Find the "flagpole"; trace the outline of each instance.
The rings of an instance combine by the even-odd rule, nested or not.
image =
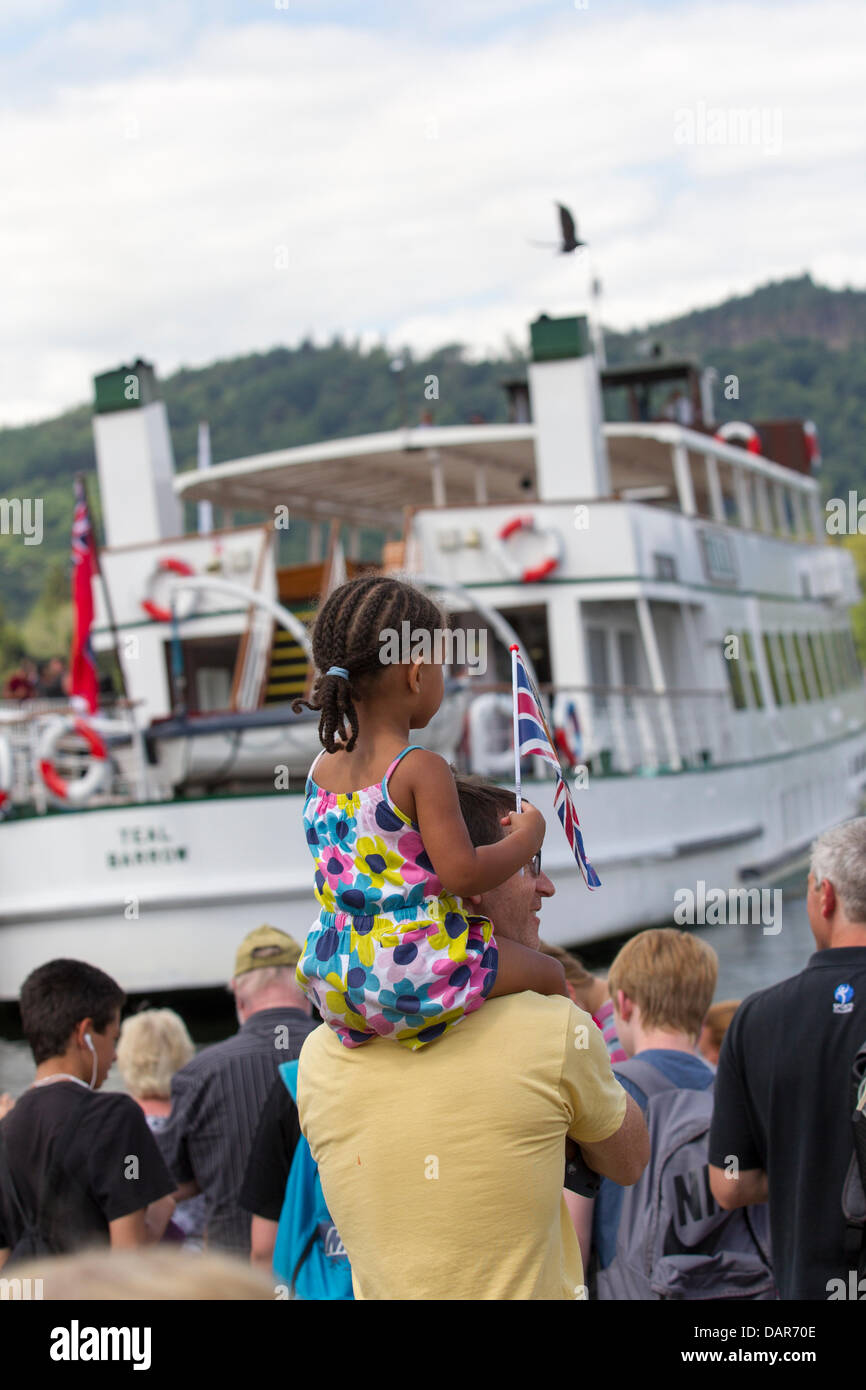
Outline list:
[[[510,648],[512,664],[513,713],[515,771],[515,784],[516,810],[521,813],[521,768],[518,707],[517,668],[517,655],[520,648],[515,644],[511,644]]]
[[[119,634],[116,624],[109,589],[100,564],[99,553],[100,547],[97,543],[97,531],[95,518],[90,506],[85,474],[78,473],[77,478],[81,485],[94,539],[93,553],[96,570],[101,582],[109,628],[111,631],[120,678],[123,698],[129,701],[129,694],[126,682],[124,670],[120,657],[119,640]]]

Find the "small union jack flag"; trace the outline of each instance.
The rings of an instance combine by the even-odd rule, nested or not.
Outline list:
[[[555,744],[542,711],[541,701],[527,672],[518,650],[512,646],[516,709],[516,733],[520,759],[529,756],[540,756],[554,769],[556,777],[554,808],[561,822],[587,887],[593,890],[601,885],[601,881],[586,857],[578,817],[555,750]]]

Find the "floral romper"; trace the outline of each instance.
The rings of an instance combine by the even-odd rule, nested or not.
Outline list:
[[[315,861],[315,895],[322,908],[305,941],[297,971],[298,982],[347,1048],[357,1046],[380,1034],[416,1050],[435,1039],[481,1005],[495,982],[498,955],[489,918],[468,913],[460,898],[445,894],[425,850],[417,825],[392,803],[387,782],[396,765],[415,745],[408,746],[392,761],[381,782],[351,793],[333,793],[320,788],[312,778],[321,753],[308,774],[303,815],[307,840]]]

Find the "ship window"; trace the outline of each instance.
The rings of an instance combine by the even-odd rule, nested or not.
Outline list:
[[[658,580],[665,580],[676,581],[677,577],[676,564],[675,558],[671,555],[660,553],[654,553],[653,557],[654,565],[654,577]]]
[[[639,674],[637,644],[636,634],[621,629],[618,633],[618,640],[622,682],[625,687],[637,688],[639,684]]]
[[[835,694],[841,687],[838,669],[832,643],[827,633],[823,630],[819,636],[821,647],[824,657],[825,667],[827,671],[829,684],[831,692]]]
[[[745,659],[745,665],[751,684],[755,707],[759,709],[764,708],[764,698],[756,665],[754,652],[750,633],[744,631],[742,635],[743,648]]]
[[[520,645],[529,656],[533,664],[540,685],[550,684],[552,680],[548,628],[547,605],[539,604],[518,608],[502,609],[503,615],[516,632]],[[511,677],[509,668],[508,681]]]
[[[639,673],[636,635],[630,631],[620,630],[617,634],[621,682],[623,686],[630,688],[637,688],[639,684]],[[627,716],[632,716],[634,712],[633,703],[630,696],[624,696],[624,710]]]
[[[852,672],[850,654],[845,638],[847,634],[843,631],[837,631],[834,636],[839,657],[840,668],[842,672],[844,689],[850,688],[852,684]]]
[[[810,654],[816,674],[819,698],[826,698],[830,692],[818,646],[817,637],[813,634],[809,634],[807,640]]]
[[[726,640],[722,645],[723,655],[735,709],[740,710],[747,707],[747,702],[741,672],[740,662],[738,656],[725,656],[725,649],[728,644]]]
[[[808,653],[806,652],[804,634],[796,633],[793,638],[800,677],[806,700],[814,699],[814,691],[813,676],[810,670],[807,678]]]
[[[587,627],[588,656],[590,672],[590,682],[593,687],[600,687],[605,690],[610,686],[610,675],[608,653],[607,630],[603,628]],[[593,707],[596,714],[603,713],[608,705],[603,693],[593,693]]]
[[[800,696],[799,689],[794,677],[794,657],[791,644],[792,639],[790,633],[779,633],[779,641],[783,658],[785,679],[791,704],[797,703]]]
[[[181,645],[185,683],[185,698],[188,711],[194,714],[230,709],[233,680],[240,642],[239,636],[184,639]],[[164,645],[166,665],[169,675],[169,689],[173,689],[171,679],[172,663],[171,658],[172,644],[167,641]],[[180,698],[180,691],[175,689],[173,703]]]
[[[763,643],[766,663],[770,678],[775,702],[777,706],[781,706],[783,702],[780,683],[776,668],[776,660],[770,634],[763,633]]]
[[[862,680],[862,671],[851,632],[847,629],[843,634],[843,642],[848,655],[850,671],[851,671],[851,684],[856,686],[860,684]]]

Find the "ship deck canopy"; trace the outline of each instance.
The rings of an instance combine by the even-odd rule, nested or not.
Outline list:
[[[270,513],[278,506],[287,506],[290,515],[315,520],[331,519],[383,530],[402,530],[407,507],[472,507],[485,504],[518,505],[539,500],[535,460],[536,426],[530,422],[417,428],[316,443],[231,461],[177,475],[173,484],[182,501],[208,500],[227,511]],[[653,500],[659,505],[680,509],[682,498],[673,455],[679,447],[698,515],[724,517],[723,502],[713,503],[705,456],[714,456],[720,492],[733,499],[738,486],[734,473],[755,475],[802,495],[817,492],[817,480],[700,432],[669,422],[648,423],[605,424],[604,433],[610,468],[610,496],[627,500]],[[589,500],[574,494],[574,502]]]
[[[402,526],[406,507],[446,505],[471,506],[486,502],[508,504],[524,502],[536,496],[534,425],[427,426],[301,446],[223,463],[177,475],[174,486],[182,501],[208,500],[222,508],[241,511],[267,511],[284,504],[293,515],[314,519],[338,518],[382,528]]]

